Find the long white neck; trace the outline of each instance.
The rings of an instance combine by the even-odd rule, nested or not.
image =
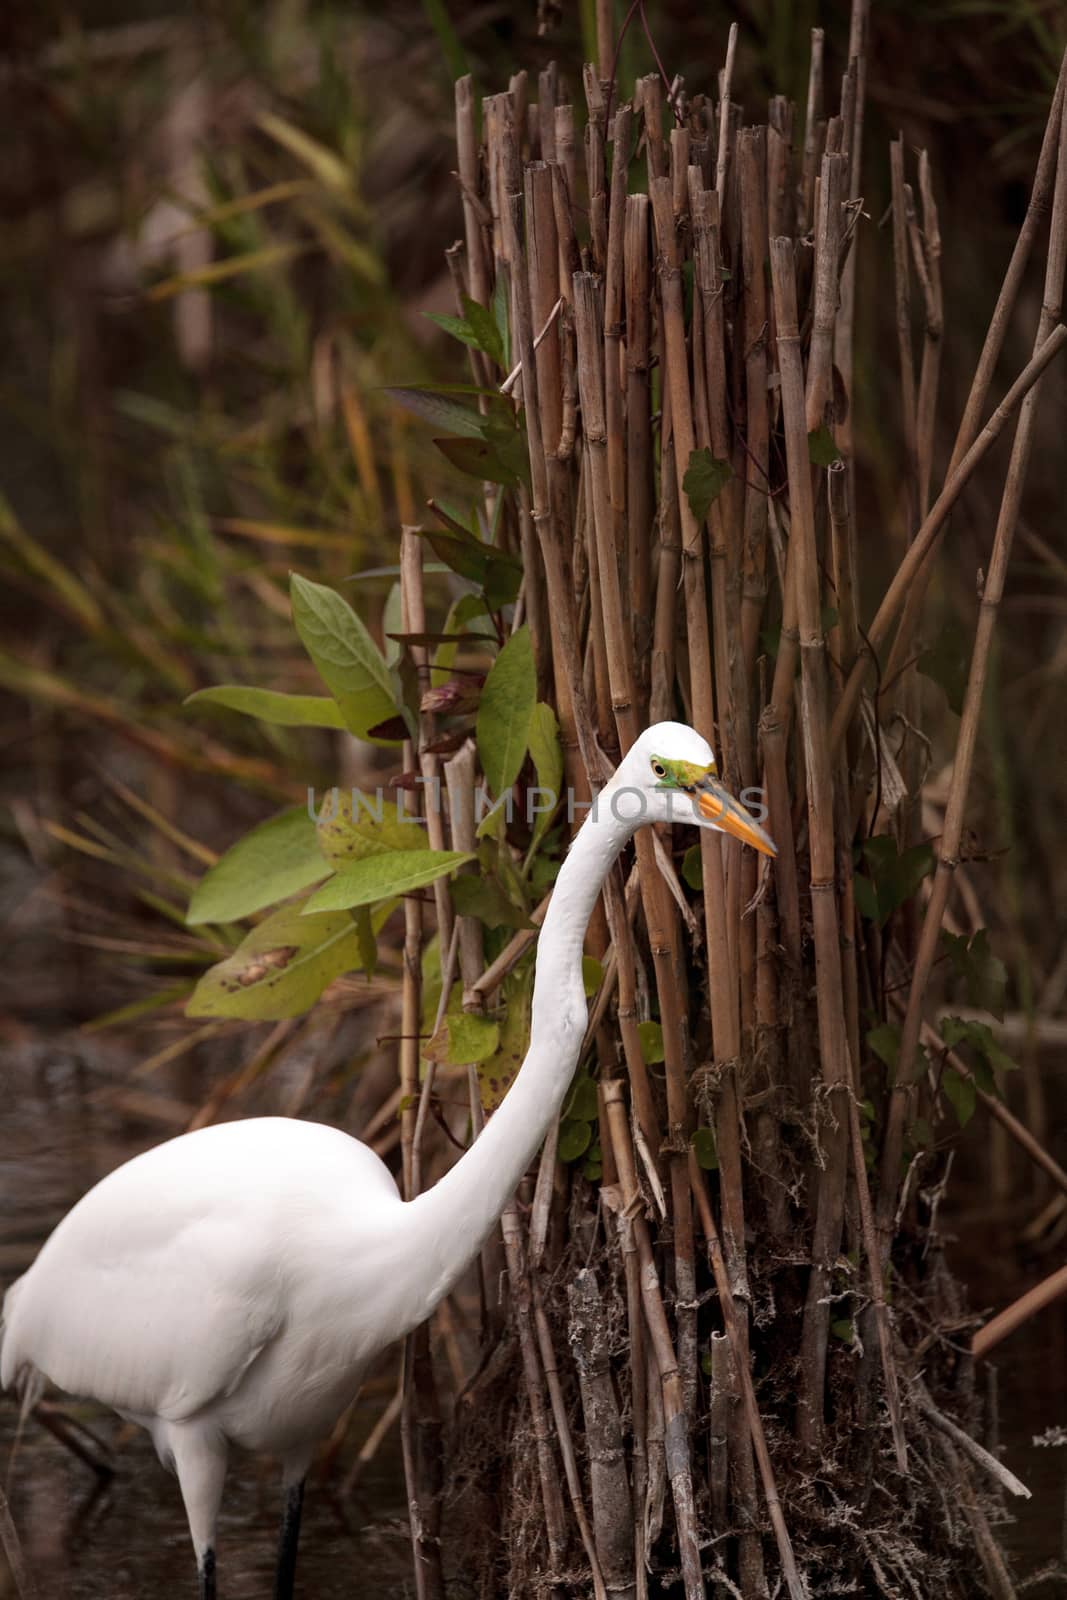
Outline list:
[[[450,1290],[484,1244],[539,1147],[572,1081],[587,1021],[581,964],[583,939],[597,897],[609,869],[636,826],[635,821],[615,818],[606,790],[576,838],[558,876],[538,942],[529,1049],[517,1077],[480,1137],[434,1187],[414,1199],[406,1208],[426,1272],[424,1316]]]

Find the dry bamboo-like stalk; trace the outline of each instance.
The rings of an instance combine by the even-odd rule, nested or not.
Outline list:
[[[549,1554],[554,1570],[559,1570],[565,1557],[566,1537],[562,1498],[545,1400],[545,1389],[534,1318],[532,1283],[523,1245],[521,1225],[516,1205],[512,1202],[505,1211],[501,1221],[511,1294],[511,1307],[518,1335],[524,1383],[534,1438]]]
[[[646,195],[627,195],[625,204],[624,267],[625,276],[626,374],[625,412],[626,422],[626,485],[627,533],[626,567],[631,605],[631,638],[636,668],[634,690],[639,710],[648,704],[652,598],[651,540],[654,511],[652,438],[650,412],[651,323],[650,266],[648,239],[649,203]]]
[[[921,230],[916,217],[910,186],[905,186],[908,228],[913,260],[923,293],[924,313],[924,343],[916,412],[918,480],[918,516],[923,519],[928,511],[932,473],[943,320],[940,262],[941,247],[939,225],[928,154],[924,149],[919,154],[919,181],[922,210]]]
[[[607,1600],[607,1592],[597,1547],[585,1512],[578,1469],[559,1372],[556,1361],[551,1332],[541,1296],[535,1282],[533,1286],[534,1315],[540,1355],[546,1378],[557,1435],[561,1448],[570,1499],[591,1569],[595,1600]],[[613,1582],[612,1587],[625,1597],[633,1595],[632,1585],[626,1585],[625,1578],[622,1583]],[[594,1487],[594,1518],[597,1510],[597,1501]],[[621,1503],[625,1508],[626,1496]]]
[[[624,1600],[635,1595],[635,1555],[628,1476],[618,1405],[611,1373],[607,1328],[596,1274],[590,1269],[582,1269],[568,1286],[569,1318],[568,1335],[577,1370],[584,1417],[596,1549],[609,1591]]]
[[[982,1327],[974,1336],[972,1343],[972,1353],[976,1358],[987,1357],[991,1349],[1040,1311],[1067,1293],[1067,1266],[1063,1266],[1027,1291]]]
[[[685,1591],[762,1595],[779,1583],[797,1597],[820,1560],[802,1474],[830,1473],[849,1406],[845,1349],[830,1340],[831,1305],[858,1290],[840,1263],[859,1244],[870,1273],[870,1350],[854,1383],[855,1417],[865,1416],[877,1336],[898,1469],[930,1455],[922,1417],[896,1393],[910,1327],[906,1303],[889,1318],[860,1111],[872,1065],[862,1057],[864,1016],[900,998],[883,986],[908,958],[900,933],[858,916],[852,853],[863,806],[859,711],[864,684],[969,477],[1067,337],[1044,319],[1035,357],[981,432],[975,426],[939,494],[931,495],[940,326],[937,222],[927,160],[919,160],[920,227],[898,149],[894,156],[901,361],[911,359],[907,283],[914,265],[925,321],[922,374],[904,374],[911,407],[908,533],[920,525],[867,633],[863,633],[851,453],[835,360],[850,390],[868,4],[855,0],[838,114],[825,121],[821,33],[815,36],[803,152],[792,162],[792,107],[774,96],[766,128],[746,127],[731,94],[739,31],[732,27],[716,106],[657,72],[636,84],[631,107],[604,58],[582,74],[588,113],[582,173],[576,170],[573,108],[560,102],[561,74],[546,67],[529,108],[522,74],[485,104],[485,162],[464,138],[466,253],[482,248],[487,306],[507,274],[514,368],[502,390],[519,405],[529,459],[529,489],[503,491],[502,542],[521,547],[525,572],[518,612],[495,618],[501,632],[529,617],[537,648],[538,694],[556,704],[567,780],[583,803],[648,721],[684,717],[709,739],[734,793],[763,779],[778,860],[757,878],[755,857],[713,833],[699,836],[703,916],[693,916],[668,838],[638,829],[627,890],[622,867],[609,874],[585,947],[603,961],[580,1060],[598,1087],[585,1177],[565,1159],[561,1120],[547,1137],[530,1212],[512,1206],[506,1217],[512,1309],[538,1455],[539,1505],[510,1508],[516,1551],[529,1549],[532,1510],[554,1582],[580,1534],[598,1592],[647,1597],[661,1533],[677,1542]],[[522,929],[482,972],[488,937],[465,917],[454,932],[466,1007],[498,1016],[510,1002],[500,988],[536,935]],[[602,1327],[603,1272],[584,1183],[598,1181],[604,1208],[618,1220],[629,1351]],[[798,1407],[790,1414],[775,1371],[761,1365],[786,1302],[798,1328]],[[706,1292],[713,1279],[726,1331],[711,1338],[711,1435],[696,1430]],[[715,1178],[706,1185],[692,1145],[695,1109],[715,1126]],[[700,1549],[695,1473],[705,1476],[717,1531],[714,1552]],[[572,1363],[561,1361],[560,1295],[547,1293],[547,1272],[569,1288]],[[828,426],[847,457],[824,474],[812,465]],[[450,789],[471,793],[470,752],[445,768]],[[883,1546],[865,1535],[854,1542],[877,1576]],[[542,859],[508,832],[525,877]],[[976,1500],[968,1513],[976,1540],[992,1542]],[[773,666],[762,657],[780,609],[781,629]],[[835,606],[828,662],[822,627],[823,602]],[[459,818],[452,843],[472,843],[470,819]],[[694,1240],[694,1207],[709,1247],[706,1259]],[[632,194],[645,154],[649,192]],[[916,1504],[909,1478],[898,1478],[902,1500]],[[780,1301],[778,1269],[792,1282]]]
[[[1059,323],[1020,374],[947,481],[900,564],[866,632],[867,650],[860,655],[845,685],[829,730],[831,748],[836,750],[854,716],[873,657],[877,653],[908,596],[927,555],[934,549],[943,533],[953,506],[969,479],[1020,404],[1067,342],[1067,327]]]
[[[829,1334],[828,1284],[841,1239],[847,1169],[847,1099],[850,1083],[836,907],[832,788],[826,695],[825,651],[820,612],[820,596],[805,413],[804,378],[797,321],[792,240],[771,240],[771,269],[775,304],[792,523],[790,566],[794,565],[801,662],[801,723],[807,776],[812,908],[816,953],[816,979],[821,1071],[826,1091],[826,1118],[822,1127],[823,1157],[802,1336],[799,1419],[801,1439],[814,1449],[822,1436],[825,1367]]]
[[[945,482],[951,480],[979,434],[979,424],[1036,235],[1047,213],[1054,179],[1061,113],[1067,81],[1067,55],[1065,51],[1043,139],[1031,195],[991,319],[953,447]],[[916,631],[932,567],[932,550],[909,584],[906,602],[886,671],[887,678],[892,678],[907,658]]]
[[[621,1084],[613,1080],[603,1085],[612,1148],[622,1190],[625,1220],[636,1236],[643,1307],[657,1369],[666,1425],[664,1438],[666,1470],[675,1506],[683,1581],[687,1600],[704,1600],[704,1589],[696,1527],[691,1466],[680,1375],[668,1324],[646,1221],[640,1213],[640,1197]]]
[[[982,588],[980,609],[936,870],[925,913],[902,1032],[898,1070],[891,1098],[882,1158],[879,1219],[883,1232],[883,1254],[887,1252],[889,1227],[899,1185],[899,1168],[905,1118],[912,1094],[913,1066],[918,1050],[925,992],[936,953],[959,851],[991,649],[1033,444],[1039,387],[1035,384],[1022,403],[998,518],[989,571]],[[1034,345],[1035,356],[1045,346],[1061,314],[1067,258],[1067,100],[1061,113],[1060,141],[1042,309]]]
[[[754,672],[760,626],[766,600],[767,512],[769,481],[769,426],[767,376],[768,303],[765,270],[768,248],[766,204],[766,129],[750,127],[740,132],[737,144],[742,244],[741,250],[746,432],[746,472],[742,561],[741,629],[745,679],[750,682]]]
[[[678,1362],[688,1399],[695,1396],[697,1358],[695,1272],[691,1213],[684,1169],[687,1109],[684,1009],[676,980],[679,967],[677,919],[655,863],[653,841],[648,830],[641,829],[636,842],[641,885],[659,993],[664,1038],[669,1124],[667,1142],[674,1205],[675,1267],[679,1301]],[[597,546],[608,651],[607,667],[613,709],[624,754],[638,733],[631,683],[624,608],[612,532],[607,480],[601,322],[598,286],[592,274],[575,274],[574,289],[584,441],[589,455]]]
[[[821,156],[819,128],[823,112],[823,64],[824,32],[820,27],[812,30],[803,151],[803,161],[798,210],[798,235],[802,236],[812,225],[814,218],[814,200],[816,179]]]
[[[890,144],[891,164],[895,301],[902,404],[902,417],[907,471],[903,480],[905,516],[905,525],[909,532],[915,523],[915,510],[918,499],[918,467],[916,401],[908,261],[907,213],[904,176],[904,149],[902,135]]]
[[[491,288],[488,257],[483,226],[485,210],[481,197],[480,166],[475,128],[471,77],[465,76],[456,80],[455,91],[458,160],[465,229],[466,257],[471,297],[481,304],[488,304]]]

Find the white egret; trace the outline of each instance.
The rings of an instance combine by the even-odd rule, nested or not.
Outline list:
[[[561,868],[540,935],[528,1054],[504,1101],[474,1144],[433,1188],[405,1203],[388,1169],[369,1148],[333,1127],[276,1117],[230,1122],[182,1135],[131,1160],[98,1183],[58,1225],[29,1270],[6,1294],[0,1331],[0,1382],[32,1400],[45,1380],[75,1395],[93,1397],[149,1430],[160,1458],[178,1477],[198,1564],[201,1600],[214,1600],[216,1525],[230,1445],[268,1453],[283,1463],[285,1503],[274,1595],[285,1600],[292,1594],[304,1478],[315,1449],[354,1398],[370,1361],[427,1317],[477,1255],[533,1157],[572,1080],[588,1016],[580,968],[585,929],[605,876],[621,849],[642,823],[681,821],[730,833],[770,855],[775,847],[747,812],[717,781],[711,748],[691,728],[666,721],[647,730],[633,745],[580,830]]]

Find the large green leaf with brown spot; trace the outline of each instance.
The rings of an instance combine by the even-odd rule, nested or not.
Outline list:
[[[361,955],[355,925],[346,912],[302,917],[303,901],[282,908],[256,926],[228,958],[214,966],[200,979],[186,1009],[191,1017],[222,1017],[256,1021],[294,1018],[308,1011],[335,978],[361,967]]]

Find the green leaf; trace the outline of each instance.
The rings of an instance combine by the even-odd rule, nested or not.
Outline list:
[[[584,1120],[588,1122],[596,1121],[598,1117],[598,1102],[596,1084],[587,1072],[580,1072],[576,1074],[562,1108],[562,1116],[567,1119]]]
[[[888,1067],[894,1073],[898,1065],[901,1040],[901,1030],[898,1024],[884,1023],[869,1031],[866,1036],[867,1045],[874,1055]]]
[[[529,749],[537,775],[537,784],[540,791],[539,803],[547,808],[535,812],[530,850],[536,849],[549,827],[562,796],[563,770],[563,757],[559,734],[559,726],[553,709],[546,703],[540,702],[535,705],[530,719],[528,735]]]
[[[637,1026],[642,1055],[645,1062],[650,1065],[663,1062],[665,1058],[662,1024],[657,1021],[642,1021]]]
[[[459,635],[465,632],[467,624],[475,618],[484,615],[486,607],[482,596],[475,594],[464,594],[451,606],[443,631],[445,635]],[[431,682],[437,684],[449,675],[453,668],[459,644],[459,639],[447,639],[438,644],[433,657],[431,672]]]
[[[582,970],[583,988],[587,999],[595,995],[599,989],[603,980],[604,972],[602,964],[595,958],[583,955],[582,960]]]
[[[877,835],[865,841],[861,849],[869,870],[869,878],[858,874],[854,879],[854,891],[858,908],[864,917],[881,925],[885,924],[893,913],[917,892],[924,877],[934,870],[935,858],[931,843],[923,842],[899,853],[895,840],[887,835]]]
[[[521,475],[508,464],[495,446],[482,436],[475,438],[435,437],[433,441],[437,448],[456,469],[478,480],[495,483],[507,488],[518,489],[522,480]]]
[[[947,618],[939,630],[936,642],[919,656],[917,663],[918,671],[942,688],[953,712],[961,716],[969,669],[969,641],[961,625],[954,618]]]
[[[401,711],[390,670],[362,621],[338,592],[292,574],[290,590],[294,622],[304,646],[340,708],[347,728],[358,737],[366,740],[369,730]]]
[[[523,764],[528,746],[530,726],[536,702],[536,678],[529,627],[524,624],[508,641],[493,664],[484,684],[476,720],[476,738],[481,765],[492,794],[499,798],[513,785]]]
[[[485,600],[480,609],[494,611],[513,602],[517,595],[522,575],[521,564],[507,552],[485,543],[450,518],[446,519],[440,507],[434,506],[435,514],[448,522],[448,530],[426,529],[419,530],[441,561],[458,575],[477,585],[484,591]]]
[[[955,1016],[946,1016],[941,1019],[940,1030],[942,1039],[949,1048],[954,1048],[963,1042],[978,1051],[991,1068],[1007,1071],[1016,1070],[1017,1064],[999,1045],[990,1026],[976,1019],[966,1019]]]
[[[942,943],[956,975],[963,980],[968,1004],[990,1011],[998,1020],[1002,1019],[1008,974],[1005,965],[990,949],[988,930],[982,927],[972,935],[954,935],[942,930]]]
[[[412,892],[426,886],[474,858],[470,853],[423,849],[398,851],[366,857],[340,870],[306,902],[305,914],[344,910]]]
[[[976,1103],[976,1087],[973,1080],[964,1078],[950,1068],[942,1076],[942,1088],[955,1113],[960,1127],[964,1128],[972,1117]]]
[[[475,339],[477,348],[483,352],[489,359],[502,368],[505,363],[504,347],[494,313],[465,294],[462,301],[467,324]]]
[[[831,1334],[846,1343],[852,1344],[854,1338],[854,1326],[851,1319],[839,1319],[831,1322]]]
[[[683,488],[694,516],[699,523],[704,521],[712,504],[719,496],[734,474],[729,461],[714,458],[709,448],[704,448],[691,451],[687,469],[683,479]]]
[[[909,1132],[911,1143],[915,1149],[932,1149],[935,1143],[935,1136],[931,1125],[926,1117],[920,1116],[913,1119],[909,1126]]]
[[[402,816],[395,804],[373,796],[362,800],[357,793],[354,814],[351,795],[334,789],[319,810],[318,832],[320,849],[332,867],[342,869],[365,857],[403,850],[426,850],[426,829],[415,821]]]
[[[257,826],[231,847],[201,879],[192,894],[186,920],[189,925],[234,922],[301,891],[328,876],[332,870],[319,847],[315,825],[304,808],[293,808]]]
[[[290,694],[241,685],[219,685],[195,692],[185,699],[184,705],[215,705],[250,716],[270,725],[289,727],[302,726],[335,729],[343,729],[346,725],[338,704],[331,697]]]
[[[533,958],[527,958],[505,981],[502,987],[505,1011],[500,1026],[500,1044],[495,1054],[477,1067],[482,1103],[488,1111],[499,1105],[522,1065],[528,1046],[534,970]]]
[[[691,1142],[693,1151],[698,1165],[701,1169],[710,1171],[718,1169],[719,1162],[715,1137],[711,1127],[701,1126],[694,1131]]]
[[[825,423],[808,433],[808,451],[811,462],[817,466],[826,468],[843,458],[834,441],[831,431]]]
[[[592,1127],[588,1121],[566,1119],[561,1122],[557,1147],[557,1153],[560,1160],[566,1162],[574,1162],[585,1153],[592,1141]]]
[[[475,440],[482,441],[484,420],[480,412],[428,389],[404,386],[387,388],[386,392],[401,406],[419,416],[433,427],[441,429],[447,433]]]
[[[474,917],[490,930],[506,927],[514,929],[533,927],[527,913],[513,902],[495,877],[469,874],[460,874],[452,881],[449,887],[454,907],[458,914]]]
[[[284,907],[256,926],[228,958],[210,969],[199,981],[185,1009],[189,1017],[229,1017],[247,1020],[280,1020],[305,1014],[334,979],[360,966],[360,951],[352,920],[346,915],[304,917],[301,904]]]
[[[373,924],[371,908],[367,906],[359,906],[350,913],[356,933],[360,954],[360,964],[366,976],[370,978],[376,969],[378,956],[376,938]]]
[[[481,349],[478,336],[467,320],[451,314],[424,312],[423,317],[470,348]]]
[[[384,656],[387,666],[394,667],[402,652],[401,642],[390,636],[400,633],[403,628],[403,614],[401,585],[395,582],[390,588],[383,608],[382,619],[382,629],[384,644]]]
[[[696,891],[701,891],[703,886],[701,848],[698,842],[687,849],[683,858],[681,875],[687,886]]]
[[[476,1014],[464,1013],[461,1008],[454,1009],[450,1007],[438,1031],[422,1051],[426,1058],[447,1065],[477,1065],[491,1058],[500,1047],[500,1026],[496,1021]]]

